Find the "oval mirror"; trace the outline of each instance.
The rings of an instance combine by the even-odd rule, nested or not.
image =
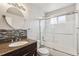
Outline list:
[[[9,8],[8,9],[6,15],[6,19],[7,23],[15,29],[23,29],[24,28],[25,20],[23,15],[21,11],[16,8],[12,7],[11,7]]]

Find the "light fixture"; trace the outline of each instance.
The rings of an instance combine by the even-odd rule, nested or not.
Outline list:
[[[26,11],[26,10],[23,4],[21,3],[8,3],[8,4],[13,6],[24,11]]]

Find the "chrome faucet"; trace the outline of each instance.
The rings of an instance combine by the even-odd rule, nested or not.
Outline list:
[[[19,41],[23,40],[21,38],[21,32],[20,32],[16,30],[13,32],[13,35],[11,41],[12,42]]]
[[[12,38],[11,40],[12,44],[14,41]]]

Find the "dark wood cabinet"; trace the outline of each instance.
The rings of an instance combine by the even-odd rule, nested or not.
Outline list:
[[[36,56],[37,54],[37,42],[34,42],[34,43],[27,45],[29,46],[25,46],[21,48],[20,48],[8,53],[7,53],[2,56]]]

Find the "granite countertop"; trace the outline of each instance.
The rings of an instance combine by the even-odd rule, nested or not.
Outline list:
[[[9,45],[11,42],[0,43],[0,56],[13,51],[17,49],[19,49],[25,46],[27,46],[31,44],[37,42],[35,40],[27,39],[22,39],[22,41],[26,41],[30,42],[26,44],[18,47],[9,47]]]

